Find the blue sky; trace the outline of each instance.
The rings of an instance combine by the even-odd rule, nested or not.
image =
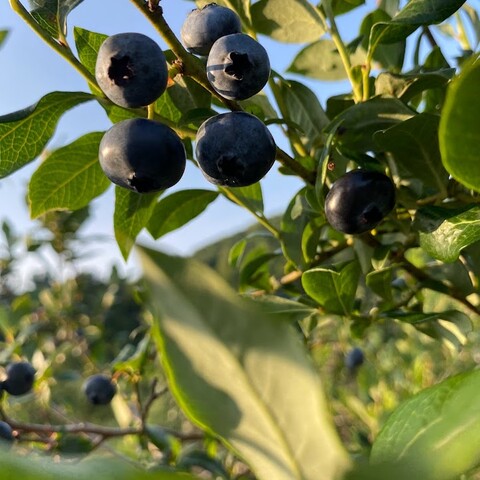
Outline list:
[[[0,115],[20,109],[36,102],[44,95],[52,91],[87,91],[87,86],[77,72],[45,44],[11,11],[7,1],[0,2],[0,29],[9,29],[10,33],[0,53],[0,61],[3,73],[0,77]],[[157,248],[174,253],[186,255],[215,240],[240,230],[252,222],[250,215],[224,199],[216,201],[196,220],[183,228],[164,237],[154,244]],[[147,21],[129,0],[85,0],[69,16],[69,31],[75,26],[107,34],[131,31],[142,32],[154,38],[162,48],[167,48]],[[114,203],[112,188],[93,202],[93,216],[82,231],[83,236],[104,235],[107,241],[98,244],[98,254],[83,261],[79,267],[104,274],[113,262],[124,272],[134,271],[136,267],[134,260],[125,264],[121,258],[114,240],[112,217]],[[24,200],[28,179],[38,165],[38,160],[15,174],[0,181],[0,221],[8,218],[18,233],[25,233],[32,230],[35,224],[29,217]],[[69,112],[62,118],[49,147],[54,148],[67,144],[82,135],[95,130],[102,131],[109,128],[110,123],[103,111],[98,105],[90,102]],[[262,182],[267,214],[275,213],[283,210],[301,184],[296,178],[280,176],[274,167]],[[270,54],[272,68],[283,73],[302,45],[278,44],[261,37],[260,40]],[[173,31],[179,34],[182,23],[189,11],[194,7],[194,3],[186,0],[162,0],[164,14]],[[375,2],[368,1],[366,5],[341,18],[339,25],[346,39],[351,40],[357,34],[361,20],[366,13],[374,8]],[[346,82],[326,82],[312,81],[307,84],[314,89],[323,105],[329,96],[349,90]],[[193,188],[211,188],[197,169],[190,165],[180,183],[170,191]],[[34,264],[26,264],[25,272],[37,268]],[[278,132],[272,131],[277,141],[281,144],[281,137]],[[150,241],[146,234],[140,238]]]

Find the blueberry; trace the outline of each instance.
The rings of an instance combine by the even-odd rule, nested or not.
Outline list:
[[[12,429],[9,424],[3,421],[0,421],[0,440],[4,443],[9,442],[13,442],[14,438]]]
[[[182,176],[186,165],[186,154],[185,149],[178,135],[169,127],[158,122],[140,118],[135,118],[122,121],[116,124],[107,131],[100,142],[99,151],[99,159],[101,167],[108,178],[115,184],[139,193],[146,193],[165,189],[172,186],[178,182]]]
[[[354,348],[348,352],[345,358],[345,367],[349,370],[354,370],[360,366],[364,363],[364,356],[363,351],[358,347]]]
[[[239,16],[232,10],[214,3],[210,3],[201,8],[195,9],[190,12],[183,23],[181,30],[181,36],[183,44],[189,52],[199,55],[208,55],[213,43],[222,36],[241,32],[241,22]]]
[[[151,39],[143,34],[135,33],[122,33],[108,37],[101,45],[98,54],[96,63],[95,76],[99,86],[104,93],[113,103],[126,108],[135,108],[151,104],[165,91],[168,78],[168,71],[165,57],[159,46]]]
[[[374,171],[354,170],[347,173],[334,182],[325,199],[325,213],[328,221],[333,228],[341,232],[349,234],[359,234],[370,230],[377,226],[386,215],[395,207],[395,188],[393,182],[386,175]]]
[[[196,140],[196,156],[200,167],[207,180],[218,185],[236,187],[247,186],[257,182],[269,171],[275,161],[276,147],[273,137],[265,125],[256,117],[245,112],[235,111],[214,116],[205,121],[198,130]]]
[[[116,393],[116,386],[112,382],[111,378],[105,375],[100,374],[96,374],[87,378],[84,384],[83,389],[90,403],[94,405],[105,405],[109,404]]]
[[[2,384],[2,388],[8,393],[15,396],[26,394],[32,389],[35,375],[35,370],[29,362],[16,362],[8,365],[6,371],[7,377]]]
[[[268,54],[262,45],[246,34],[238,33],[220,37],[213,45],[207,58],[207,76],[210,83],[217,93],[230,100],[241,100],[249,98],[259,92],[267,83],[270,73],[270,64]]]

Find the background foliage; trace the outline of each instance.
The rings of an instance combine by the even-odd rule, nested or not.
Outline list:
[[[152,23],[167,46],[171,83],[165,94],[154,103],[154,118],[176,129],[192,162],[195,131],[203,120],[225,109],[245,109],[270,125],[278,125],[284,137],[276,150],[279,171],[296,176],[305,182],[281,216],[266,218],[261,183],[242,188],[194,189],[140,195],[115,187],[115,236],[123,256],[127,259],[142,229],[156,239],[187,224],[222,195],[251,213],[258,225],[183,260],[139,247],[145,277],[133,283],[113,272],[107,282],[74,271],[78,253],[78,231],[89,215],[89,204],[110,186],[96,161],[102,132],[92,132],[54,151],[44,151],[63,113],[84,102],[97,102],[113,122],[147,114],[146,109],[128,110],[112,105],[99,90],[93,75],[97,50],[106,35],[75,26],[72,36],[67,28],[68,13],[82,1],[55,0],[31,1],[28,9],[18,0],[10,0],[11,7],[59,54],[86,79],[90,92],[52,92],[24,110],[0,117],[0,177],[7,177],[41,155],[43,160],[28,184],[28,204],[32,218],[39,218],[42,226],[26,240],[28,253],[42,260],[46,249],[56,252],[57,268],[75,272],[62,278],[48,266],[26,292],[15,286],[16,264],[24,254],[23,240],[4,222],[0,278],[1,364],[24,357],[37,369],[35,392],[22,398],[3,398],[0,414],[16,430],[15,455],[1,454],[7,475],[37,478],[85,478],[101,464],[103,478],[344,479],[405,478],[439,479],[478,478],[478,342],[480,253],[478,140],[479,20],[475,7],[462,1],[440,0],[380,1],[358,26],[358,36],[348,44],[340,37],[335,19],[364,2],[325,0],[317,5],[306,0],[218,1],[239,13],[246,34],[300,45],[286,72],[272,71],[267,91],[239,103],[222,100],[207,83],[202,61],[184,50],[156,1],[131,0]],[[356,236],[339,234],[327,224],[324,213],[325,196],[335,179],[355,167],[387,172],[398,190],[396,208],[375,230]],[[97,372],[112,373],[120,391],[110,406],[91,408],[79,394],[84,377]],[[304,82],[304,78],[349,81],[352,90],[328,99],[324,107]],[[352,368],[344,361],[354,346],[362,348],[365,363]],[[447,38],[457,55],[442,50],[435,38]]]

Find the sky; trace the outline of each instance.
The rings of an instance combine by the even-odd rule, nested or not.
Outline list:
[[[0,51],[2,74],[0,78],[0,115],[28,107],[50,91],[88,91],[87,85],[77,72],[42,41],[10,8],[7,0],[1,0],[0,5],[0,29],[7,29],[11,31]],[[223,199],[217,199],[202,215],[184,227],[163,237],[154,243],[146,232],[139,237],[142,241],[169,253],[189,255],[214,241],[242,230],[254,222],[249,213]],[[69,41],[73,26],[110,35],[130,31],[141,32],[154,38],[164,50],[168,48],[149,23],[129,0],[85,0],[69,16]],[[133,256],[126,264],[122,259],[114,239],[113,220],[114,199],[113,188],[92,202],[92,217],[81,231],[82,237],[101,236],[106,239],[95,246],[96,254],[90,254],[77,265],[78,269],[91,271],[102,276],[108,272],[113,263],[124,274],[136,273],[138,267]],[[24,200],[28,179],[39,164],[38,160],[0,182],[0,222],[8,219],[17,233],[24,234],[35,229],[35,222],[30,219]],[[64,114],[48,147],[58,148],[91,131],[103,131],[112,126],[102,108],[93,102],[88,102]],[[267,216],[283,211],[293,196],[303,185],[297,178],[279,175],[275,166],[262,181]],[[279,44],[261,36],[259,41],[267,48],[273,70],[284,72],[302,45]],[[194,7],[194,2],[183,0],[162,0],[164,16],[174,32],[178,35],[185,17]],[[362,17],[374,8],[375,1],[367,1],[365,5],[340,18],[339,29],[347,41],[356,37]],[[314,90],[323,106],[329,96],[350,91],[347,82],[305,81],[307,85]],[[169,192],[191,188],[213,188],[191,163],[179,184],[171,188]],[[34,272],[45,267],[30,259],[22,265],[23,281]],[[281,136],[272,129],[276,141],[283,147]]]

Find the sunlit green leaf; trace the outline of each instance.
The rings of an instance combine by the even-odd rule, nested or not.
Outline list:
[[[74,29],[74,35],[75,43],[78,53],[79,58],[82,63],[90,73],[95,74],[95,68],[98,52],[101,45],[107,37],[107,35],[94,32],[75,26]]]
[[[429,255],[444,262],[453,262],[458,259],[461,251],[466,247],[480,240],[480,207],[476,206],[459,212],[438,207],[430,207],[419,212],[419,216],[423,216],[423,220],[419,221],[420,237],[420,244]]]
[[[151,303],[155,317],[154,329],[158,347],[161,351],[172,393],[191,420],[208,432],[220,438],[246,461],[259,480],[329,480],[336,477],[345,465],[345,457],[328,416],[317,375],[291,326],[258,310],[253,303],[239,297],[219,276],[202,264],[188,259],[170,257],[143,248],[140,253],[150,292]]]
[[[478,94],[478,86],[480,82],[480,56],[476,55],[457,78],[453,80],[449,88],[442,113],[439,132],[440,140],[440,149],[443,163],[448,172],[457,180],[468,187],[480,192],[480,174],[478,154],[478,146],[480,142],[480,132],[478,128],[478,113],[480,109],[480,98]]]
[[[98,161],[98,146],[103,135],[102,131],[85,135],[71,144],[56,150],[45,159],[31,178],[28,191],[31,218],[35,218],[50,210],[59,209],[76,210],[87,205],[96,197],[105,191],[111,184],[103,172]]]
[[[80,92],[53,92],[45,96],[37,103],[25,109],[0,117],[0,178],[6,177],[35,159],[41,152],[53,134],[60,117],[68,110],[78,105],[94,98],[91,94]]]
[[[479,464],[478,445],[480,441],[480,407],[477,393],[480,387],[480,370],[475,370],[452,377],[433,387],[424,390],[405,402],[394,411],[373,444],[371,455],[371,462],[376,465],[386,462],[399,464],[405,478],[417,478],[425,480],[446,480],[456,478]]]
[[[302,276],[302,284],[307,294],[319,303],[329,313],[333,313],[343,315],[348,315],[352,310],[358,283],[360,272],[360,268],[358,263],[354,261],[347,264],[340,271],[324,268],[316,268],[306,271]]]

